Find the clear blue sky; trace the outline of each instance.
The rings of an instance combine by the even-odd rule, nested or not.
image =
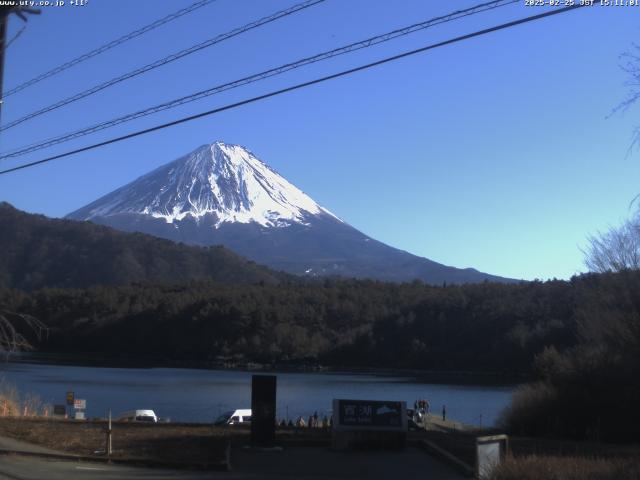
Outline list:
[[[619,55],[640,40],[640,7],[595,7],[583,9],[432,51],[334,81],[35,168],[0,177],[0,198],[22,209],[57,217],[76,209],[156,167],[217,139],[245,146],[312,197],[361,231],[393,246],[455,267],[472,267],[494,274],[527,279],[566,278],[584,270],[580,249],[588,234],[617,223],[629,213],[629,203],[640,190],[638,153],[627,155],[634,124],[640,124],[640,108],[606,118],[626,93]],[[328,49],[472,5],[480,1],[368,0],[332,0],[251,32],[1,133],[2,152]],[[4,123],[95,84],[294,3],[277,0],[221,0],[9,98],[1,109]],[[188,0],[90,0],[85,7],[44,8],[6,52],[5,90],[89,50],[193,2]],[[210,108],[522,16],[543,12],[541,8],[525,7],[523,3],[451,23],[214,97],[20,159],[26,161]],[[22,25],[15,17],[10,24],[9,38]]]

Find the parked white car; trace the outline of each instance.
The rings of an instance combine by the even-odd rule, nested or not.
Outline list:
[[[158,423],[158,418],[153,410],[134,410],[121,413],[118,417],[116,421],[142,422]]]
[[[251,409],[238,409],[234,411],[229,411],[222,414],[214,421],[214,425],[218,426],[225,425],[248,424],[251,422],[251,416],[252,414]]]

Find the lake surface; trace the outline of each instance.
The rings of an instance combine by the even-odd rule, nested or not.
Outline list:
[[[0,379],[17,387],[21,394],[33,393],[49,404],[64,404],[66,391],[74,391],[75,397],[87,400],[87,417],[104,417],[109,409],[116,415],[123,411],[137,409],[153,409],[158,416],[186,422],[210,422],[222,412],[239,408],[251,408],[251,372],[168,368],[116,368],[16,363],[8,363],[0,367]],[[411,377],[329,373],[277,373],[277,418],[294,418],[300,415],[306,418],[316,411],[321,415],[329,413],[333,398],[385,400],[405,400],[409,408],[417,398],[427,398],[433,410],[440,413],[444,404],[447,409],[447,418],[470,424],[493,425],[502,409],[509,403],[514,387],[446,385],[425,383]]]

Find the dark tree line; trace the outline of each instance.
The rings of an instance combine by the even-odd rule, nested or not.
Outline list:
[[[309,283],[292,282],[232,285],[201,281],[178,285],[136,284],[125,286],[101,286],[84,289],[45,289],[30,293],[13,290],[0,290],[0,305],[9,310],[34,316],[49,326],[49,336],[39,344],[40,349],[59,352],[143,355],[167,362],[178,360],[204,365],[219,361],[272,363],[320,364],[337,366],[457,370],[532,373],[535,358],[552,348],[559,352],[569,352],[584,345],[631,341],[633,329],[620,319],[628,320],[640,296],[640,273],[626,272],[619,274],[589,275],[574,278],[570,281],[531,282],[514,285],[486,283],[460,286],[434,287],[418,282],[399,284],[365,281],[328,279]],[[625,291],[624,303],[616,297]],[[631,348],[626,342],[620,348]]]

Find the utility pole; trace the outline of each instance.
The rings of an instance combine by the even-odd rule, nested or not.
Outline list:
[[[7,37],[8,19],[10,14],[14,13],[25,22],[28,20],[25,14],[41,14],[40,10],[16,5],[12,6],[2,5],[4,6],[0,6],[0,120],[1,118],[2,105],[4,101],[3,94],[3,87],[4,69],[5,53],[7,42]]]
[[[107,456],[110,460],[112,453],[112,416],[111,409],[109,409],[108,419],[107,440],[106,450]]]

